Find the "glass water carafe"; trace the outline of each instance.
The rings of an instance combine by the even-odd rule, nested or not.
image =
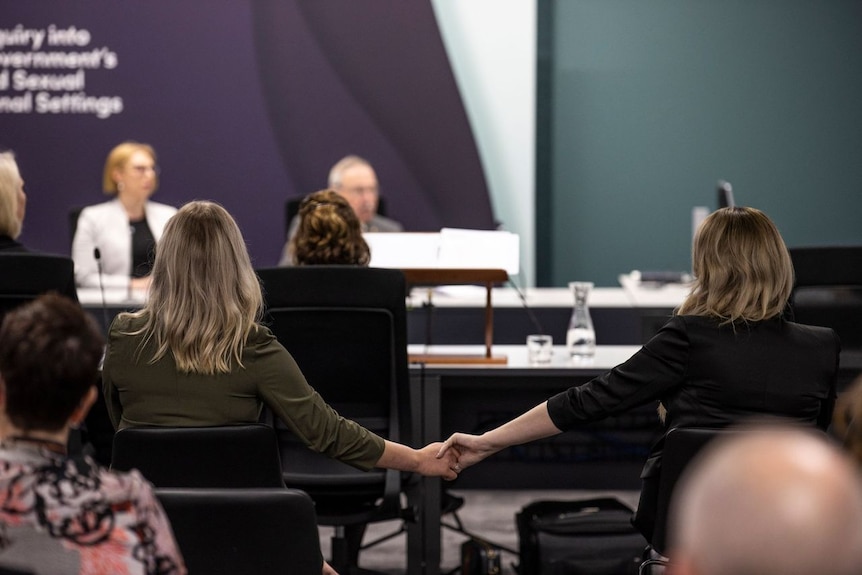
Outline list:
[[[572,357],[592,357],[595,352],[595,332],[588,306],[588,297],[591,290],[595,285],[591,282],[570,282],[569,287],[573,291],[575,303],[568,328],[566,341],[567,349]]]

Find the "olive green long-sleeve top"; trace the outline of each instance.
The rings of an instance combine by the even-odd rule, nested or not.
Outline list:
[[[110,418],[115,428],[142,426],[210,426],[257,422],[264,403],[299,438],[312,449],[363,470],[373,468],[385,449],[383,439],[360,425],[339,415],[308,383],[293,358],[267,328],[260,326],[250,335],[242,353],[242,367],[235,364],[229,374],[205,375],[179,372],[170,352],[154,363],[155,346],[152,340],[144,344],[144,335],[127,335],[142,328],[144,319],[120,316],[111,324],[102,375],[104,392]]]

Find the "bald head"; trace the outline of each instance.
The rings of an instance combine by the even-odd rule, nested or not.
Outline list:
[[[800,430],[778,428],[747,431],[709,448],[677,489],[671,512],[673,549],[671,557],[676,575],[799,575],[815,573],[823,575],[857,575],[862,573],[862,483],[855,467],[846,456],[822,437]]]

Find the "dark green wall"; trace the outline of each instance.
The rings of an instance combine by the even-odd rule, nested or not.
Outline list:
[[[538,285],[562,285],[571,280],[593,280],[599,285],[617,285],[617,274],[632,270],[686,270],[690,268],[691,212],[693,206],[716,207],[715,184],[720,178],[732,182],[737,203],[762,208],[776,221],[788,245],[840,243],[862,243],[862,0],[540,0],[540,56],[538,100],[546,108],[538,116],[537,184],[539,229]]]

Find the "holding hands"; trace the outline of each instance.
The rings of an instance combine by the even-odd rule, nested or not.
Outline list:
[[[458,467],[458,453],[457,449],[453,449],[443,452],[447,449],[444,444],[440,442],[430,444],[419,450],[420,462],[418,472],[423,475],[432,476],[439,476],[447,480],[453,480],[457,478],[457,474],[460,470]]]
[[[500,450],[497,448],[493,447],[486,437],[486,434],[480,435],[473,435],[461,433],[455,433],[443,443],[438,452],[437,457],[445,458],[455,456],[454,464],[452,468],[457,474],[465,469],[477,463]]]
[[[557,435],[562,432],[553,423],[548,414],[546,401],[514,419],[481,435],[473,435],[461,433],[455,433],[443,443],[437,454],[438,458],[456,457],[451,468],[456,474],[505,448]]]

